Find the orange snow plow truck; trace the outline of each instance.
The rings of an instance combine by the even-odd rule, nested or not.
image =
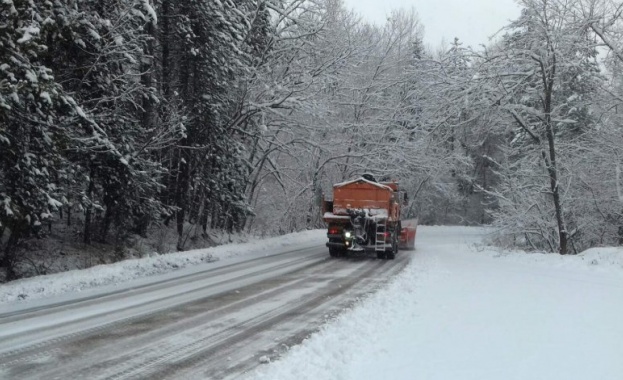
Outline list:
[[[417,222],[412,222],[407,226],[402,226],[401,217],[401,205],[406,203],[406,194],[400,191],[396,182],[377,182],[372,175],[364,175],[363,177],[347,182],[335,184],[333,188],[333,200],[329,201],[323,199],[323,219],[328,225],[328,240],[326,244],[332,257],[338,257],[357,252],[362,253],[375,253],[378,259],[394,259],[399,249],[413,249],[416,234]]]

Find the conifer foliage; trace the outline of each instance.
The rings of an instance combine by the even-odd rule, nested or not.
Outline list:
[[[41,5],[27,1],[3,1],[0,5],[0,225],[0,236],[5,236],[0,264],[7,269],[9,278],[16,276],[13,269],[17,260],[16,249],[21,239],[40,230],[42,225],[62,206],[63,192],[57,180],[66,160],[63,150],[69,140],[69,132],[60,125],[63,117],[81,112],[79,107],[56,80],[54,69],[44,63],[50,52],[45,43],[55,32],[54,12],[49,4]]]
[[[275,38],[268,9],[289,9],[290,3],[259,0],[188,1],[154,0],[4,0],[0,4],[0,262],[8,280],[19,276],[20,243],[31,238],[45,238],[52,221],[65,223],[78,231],[78,239],[87,244],[95,242],[114,244],[121,252],[130,234],[147,235],[150,227],[175,221],[179,238],[178,248],[183,250],[188,237],[187,224],[200,225],[204,233],[210,228],[241,230],[250,211],[245,198],[249,168],[244,138],[239,132],[255,125],[251,114],[241,119],[247,107],[248,82],[263,63],[269,39]]]
[[[168,233],[176,235],[167,249],[187,250],[196,241],[209,242],[211,230],[281,233],[323,226],[320,200],[331,193],[331,185],[368,172],[381,179],[397,179],[410,198],[403,214],[426,223],[494,224],[494,241],[501,245],[571,254],[592,246],[623,243],[623,204],[621,119],[623,46],[623,21],[621,0],[517,0],[523,12],[487,45],[474,50],[458,37],[434,51],[423,43],[423,26],[414,11],[395,10],[382,26],[369,23],[336,0],[0,0],[0,281],[22,277],[31,243],[64,236],[85,249],[102,244],[114,249],[116,260],[125,258],[132,241]]]

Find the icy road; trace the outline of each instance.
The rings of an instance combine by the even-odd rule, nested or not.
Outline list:
[[[623,380],[623,248],[599,248],[574,256],[503,252],[479,245],[487,230],[461,227],[419,227],[415,252],[401,252],[395,262],[370,259],[328,259],[322,231],[295,236],[291,249],[276,242],[268,252],[252,254],[253,246],[220,248],[217,252],[235,251],[239,256],[202,264],[182,270],[89,291],[62,293],[62,288],[81,275],[62,275],[47,282],[38,279],[15,284],[17,291],[7,290],[3,293],[35,296],[40,287],[51,296],[27,302],[10,301],[0,304],[0,378],[13,379],[105,379],[183,379],[308,380],[424,379],[428,380],[579,379]],[[96,281],[105,268],[92,272]]]
[[[277,355],[288,347],[299,343],[320,325],[362,296],[376,289],[403,269],[410,259],[407,253],[392,262],[368,258],[330,259],[322,240],[311,248],[296,249],[213,268],[208,264],[205,269],[139,285],[131,283],[124,287],[89,296],[66,295],[58,300],[2,308],[0,314],[0,378],[15,379],[67,379],[178,378],[191,379],[235,378],[243,372]]]

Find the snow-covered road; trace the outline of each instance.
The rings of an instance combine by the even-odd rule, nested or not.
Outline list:
[[[623,380],[623,249],[594,250],[582,255],[565,257],[540,254],[503,254],[474,246],[482,237],[484,230],[475,228],[447,227],[420,227],[418,231],[417,250],[410,264],[387,289],[377,293],[358,307],[346,313],[302,345],[294,348],[281,360],[250,373],[248,379],[358,379],[437,379],[486,380],[533,379],[561,380],[582,379]]]
[[[0,364],[0,378],[95,378],[239,379],[395,379],[496,379],[584,379],[623,380],[623,248],[598,248],[576,256],[508,253],[478,245],[487,231],[481,228],[420,226],[415,252],[401,252],[395,261],[367,259],[328,259],[322,230],[262,242],[173,255],[74,273],[54,275],[7,284],[0,294]],[[188,261],[195,264],[172,272],[74,292],[87,284],[107,284],[135,271],[142,276],[155,264],[166,259],[177,265]],[[218,261],[204,260],[208,253]],[[16,295],[32,300],[23,303]],[[93,279],[85,282],[85,273]]]
[[[242,372],[258,366],[261,358],[275,358],[288,347],[299,343],[319,326],[357,299],[380,287],[408,264],[409,255],[403,255],[393,262],[368,258],[330,259],[322,239],[311,248],[291,248],[284,251],[224,265],[208,263],[200,270],[183,271],[138,282],[130,282],[121,287],[88,295],[72,294],[35,302],[11,304],[0,310],[0,378],[90,378],[235,378]]]

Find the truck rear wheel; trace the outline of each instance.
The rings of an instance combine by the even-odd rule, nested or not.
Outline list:
[[[386,254],[386,258],[390,260],[394,260],[396,255],[396,252],[392,250],[393,251],[391,251],[387,253]]]
[[[398,237],[396,231],[394,231],[392,235],[392,246],[391,250],[385,252],[385,257],[390,260],[394,260],[398,251]]]

